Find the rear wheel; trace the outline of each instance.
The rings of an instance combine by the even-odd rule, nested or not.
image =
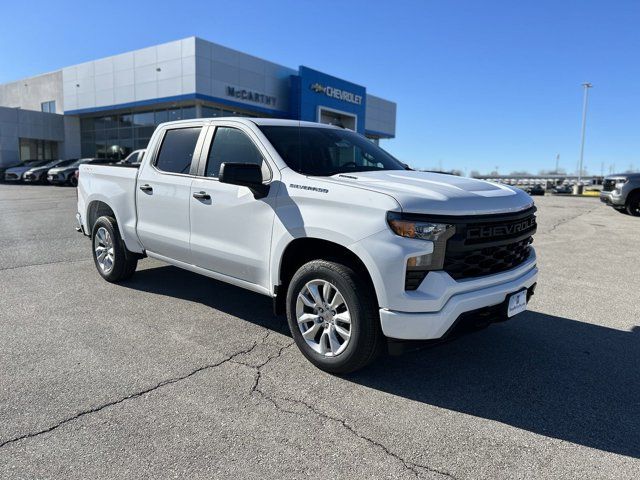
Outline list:
[[[106,280],[110,282],[118,282],[130,278],[136,270],[138,258],[135,254],[127,250],[120,236],[115,219],[109,216],[101,216],[95,223],[92,230],[92,251],[95,265],[100,275]]]
[[[69,179],[69,184],[74,187],[77,187],[78,183],[78,181],[75,175],[73,174],[72,173]]]
[[[301,352],[318,368],[331,373],[342,374],[352,372],[361,368],[373,361],[382,349],[383,343],[378,310],[372,289],[363,278],[346,265],[324,260],[314,260],[304,265],[296,272],[291,281],[287,293],[287,317],[293,338]]]
[[[626,210],[629,215],[636,216],[640,216],[640,192],[633,192],[629,197],[626,204]]]

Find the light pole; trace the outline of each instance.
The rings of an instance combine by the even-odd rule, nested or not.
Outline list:
[[[583,160],[585,139],[586,121],[587,110],[588,102],[588,92],[592,85],[592,84],[587,82],[582,84],[584,90],[583,101],[582,127],[581,140],[581,145],[579,162],[578,181],[578,186],[582,180]]]

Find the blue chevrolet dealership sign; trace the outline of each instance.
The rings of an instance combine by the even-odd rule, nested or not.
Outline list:
[[[345,113],[356,117],[356,128],[359,133],[364,133],[364,125],[366,105],[366,88],[364,87],[301,65],[298,76],[292,76],[291,117],[307,121],[319,121],[319,111],[323,107],[330,111]]]

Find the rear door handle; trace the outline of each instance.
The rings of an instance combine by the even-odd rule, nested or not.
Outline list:
[[[148,184],[144,184],[144,185],[139,186],[140,190],[147,193],[151,193],[153,192],[153,188],[149,185]]]
[[[199,191],[201,192],[196,192],[192,195],[195,199],[202,200],[210,200],[211,198],[211,196],[204,191]]]

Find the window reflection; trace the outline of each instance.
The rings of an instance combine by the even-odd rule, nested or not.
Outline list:
[[[81,148],[83,157],[90,157],[107,158],[118,160],[125,158],[133,150],[145,148],[157,125],[164,122],[196,118],[196,106],[187,106],[159,109],[137,112],[128,112],[98,116],[81,118]],[[232,109],[224,108],[203,104],[200,108],[202,118],[239,116],[256,117],[257,115]]]

